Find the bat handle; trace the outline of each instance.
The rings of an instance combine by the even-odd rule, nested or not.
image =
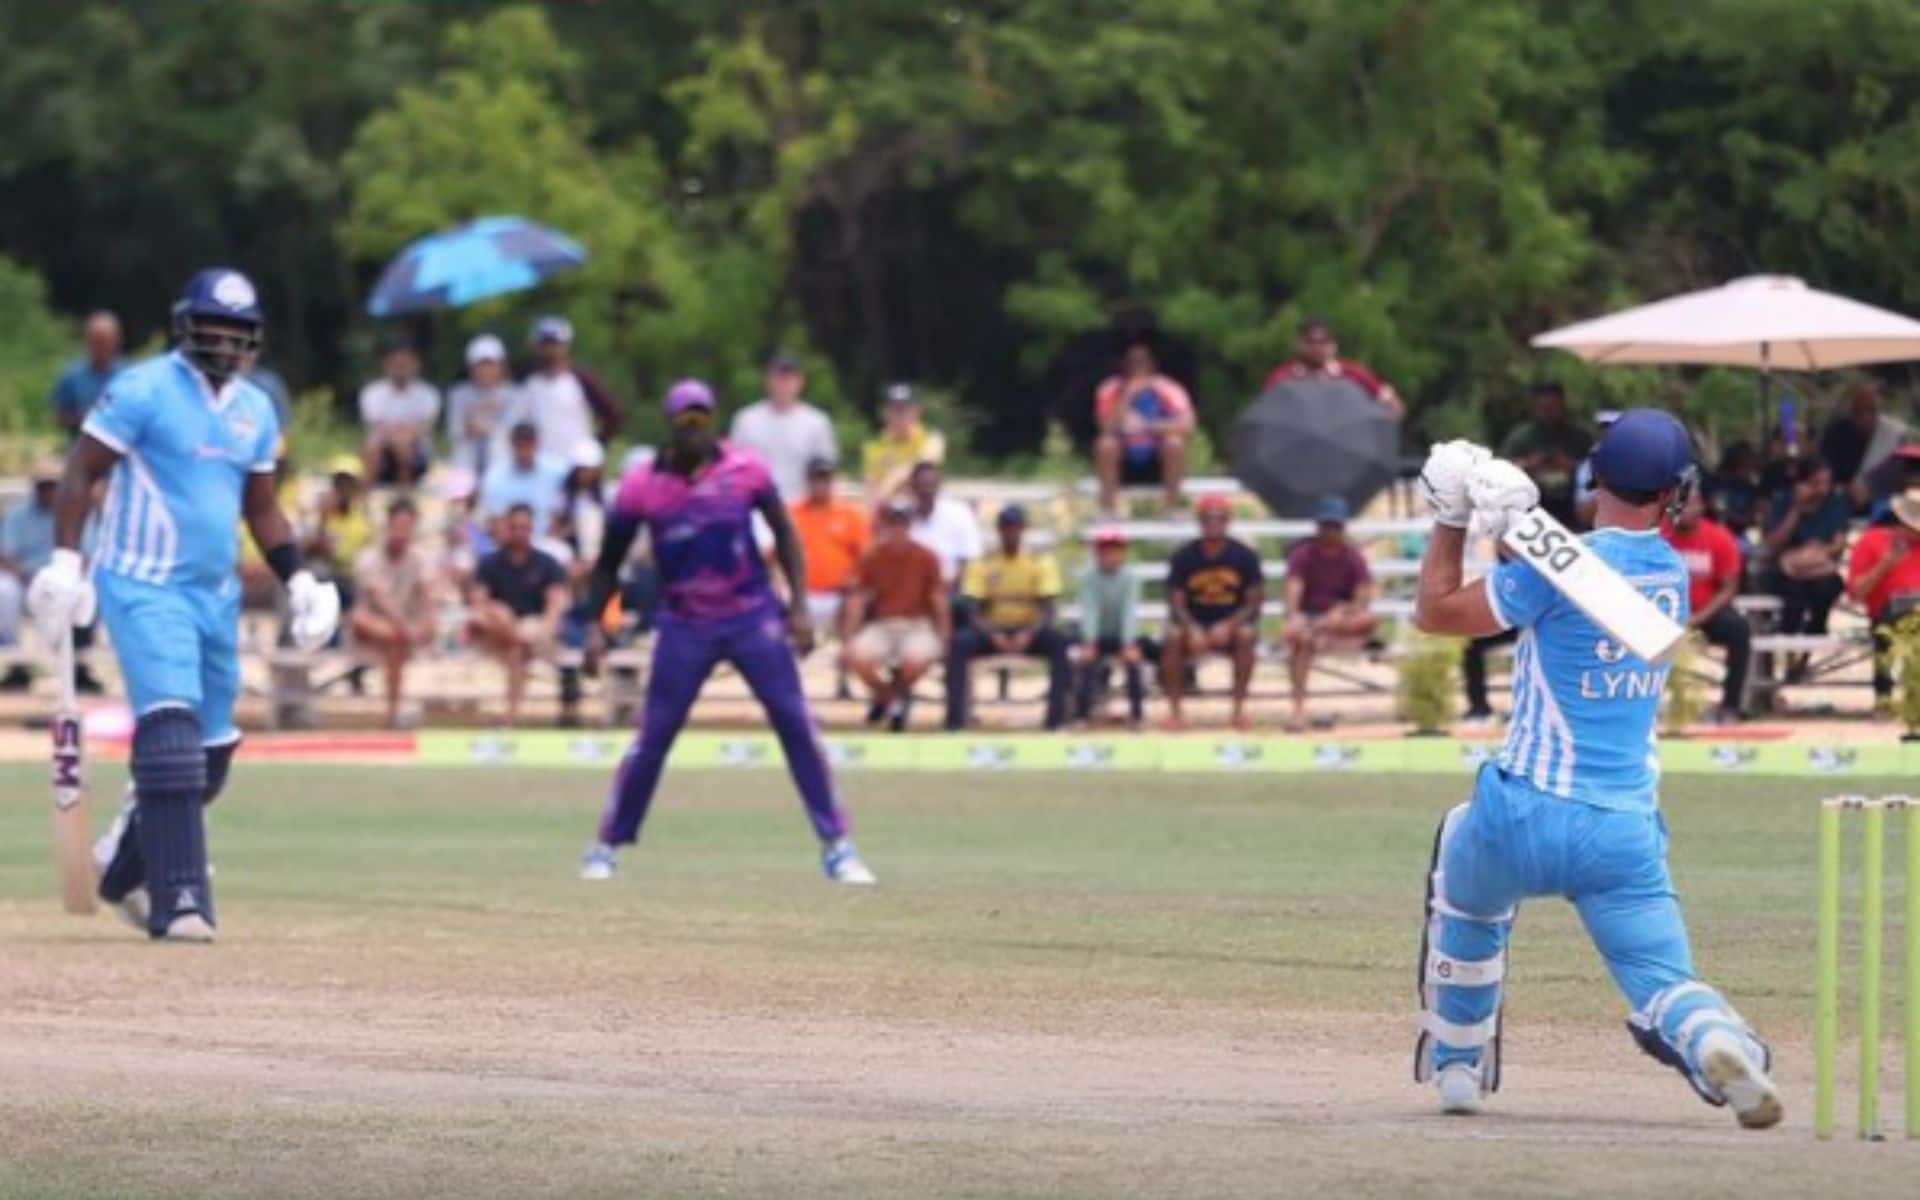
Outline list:
[[[57,681],[60,710],[63,714],[77,712],[77,696],[75,680],[75,662],[74,629],[68,625],[58,637],[54,646],[55,672]]]

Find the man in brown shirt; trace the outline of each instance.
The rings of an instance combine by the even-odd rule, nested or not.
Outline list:
[[[940,657],[951,635],[950,607],[938,557],[911,538],[912,507],[905,500],[895,500],[884,506],[875,541],[860,561],[847,601],[846,628],[858,630],[849,646],[849,666],[871,690],[873,699],[867,715],[869,725],[886,719],[892,732],[905,729],[913,686]]]
[[[354,641],[379,655],[385,682],[387,724],[395,728],[399,723],[399,708],[405,665],[416,651],[432,643],[435,629],[436,600],[432,588],[433,570],[423,551],[412,543],[418,513],[412,502],[402,497],[391,504],[381,539],[358,554],[354,566],[356,593],[350,619]]]

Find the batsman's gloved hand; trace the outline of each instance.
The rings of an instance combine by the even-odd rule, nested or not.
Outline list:
[[[1469,500],[1485,532],[1497,539],[1503,535],[1513,520],[1537,506],[1539,502],[1539,487],[1519,467],[1505,460],[1491,458],[1473,468],[1466,483]]]
[[[73,549],[59,548],[54,550],[48,564],[36,573],[29,586],[26,598],[27,607],[44,642],[53,646],[74,627],[90,625],[95,617],[97,602],[94,586],[88,577],[80,554]]]
[[[1473,470],[1492,456],[1487,449],[1463,438],[1434,445],[1419,475],[1418,487],[1422,496],[1433,512],[1436,523],[1464,529],[1470,521],[1472,504],[1468,492],[1468,479]]]
[[[341,613],[340,593],[332,582],[320,582],[309,571],[299,570],[288,580],[287,587],[290,615],[290,633],[297,647],[305,652],[320,649],[331,640],[338,626]]]

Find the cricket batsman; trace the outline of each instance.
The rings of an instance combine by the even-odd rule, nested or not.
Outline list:
[[[1438,829],[1429,880],[1420,967],[1421,1031],[1416,1048],[1415,1079],[1435,1081],[1445,1113],[1474,1113],[1499,1083],[1502,993],[1511,923],[1522,898],[1557,895],[1570,900],[1632,1011],[1626,1025],[1639,1049],[1679,1071],[1706,1102],[1731,1107],[1743,1127],[1758,1129],[1778,1124],[1783,1114],[1766,1046],[1720,994],[1696,976],[1687,934],[1666,862],[1667,832],[1658,807],[1654,728],[1668,667],[1632,656],[1523,560],[1509,561],[1463,586],[1461,552],[1472,515],[1493,535],[1538,503],[1538,490],[1520,469],[1458,440],[1433,448],[1420,479],[1436,520],[1419,579],[1415,621],[1426,632],[1472,638],[1517,629],[1513,714],[1504,748],[1479,771],[1471,799],[1448,812]],[[1629,411],[1602,437],[1591,458],[1598,489],[1594,530],[1583,539],[1588,548],[1676,621],[1687,621],[1688,579],[1683,563],[1657,532],[1661,516],[1683,502],[1694,475],[1689,437],[1675,417],[1654,408]]]
[[[706,384],[690,379],[674,384],[665,400],[670,440],[658,459],[627,474],[617,492],[590,585],[587,612],[597,618],[617,586],[618,572],[642,524],[647,526],[664,594],[638,735],[618,767],[594,845],[585,853],[580,874],[585,880],[607,880],[615,873],[617,847],[635,842],[653,797],[668,753],[708,675],[721,660],[738,670],[763,708],[778,738],[822,850],[822,868],[830,881],[869,886],[876,880],[857,854],[802,687],[794,653],[810,650],[813,636],[806,604],[796,602],[783,612],[755,543],[753,514],[765,519],[792,596],[805,597],[805,574],[801,545],[764,463],[751,453],[716,438],[714,397]]]
[[[117,376],[85,419],[57,495],[53,557],[30,584],[30,607],[50,642],[69,626],[90,622],[97,606],[117,655],[136,720],[131,749],[132,802],[96,851],[100,897],[159,940],[210,943],[215,930],[202,809],[219,794],[240,737],[231,715],[238,690],[236,524],[242,516],[267,561],[287,587],[294,640],[308,649],[329,640],[339,620],[339,594],[301,567],[290,527],[275,498],[273,472],[279,430],[271,401],[240,376],[260,345],[264,321],[253,284],[236,270],[212,267],[195,275],[173,309],[176,349],[138,364]],[[91,579],[77,548],[96,484],[107,479]]]

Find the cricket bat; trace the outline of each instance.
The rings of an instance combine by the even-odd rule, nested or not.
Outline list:
[[[56,866],[63,907],[69,914],[86,915],[95,911],[95,895],[90,846],[91,832],[88,796],[84,778],[83,731],[77,703],[74,678],[75,654],[71,629],[60,638],[56,653],[56,672],[59,682],[59,707],[52,724],[52,791]]]
[[[1650,663],[1661,661],[1686,634],[1682,627],[1592,551],[1557,519],[1537,507],[1514,519],[1500,541],[1519,559],[1532,565],[1557,590],[1610,635],[1638,657]]]

